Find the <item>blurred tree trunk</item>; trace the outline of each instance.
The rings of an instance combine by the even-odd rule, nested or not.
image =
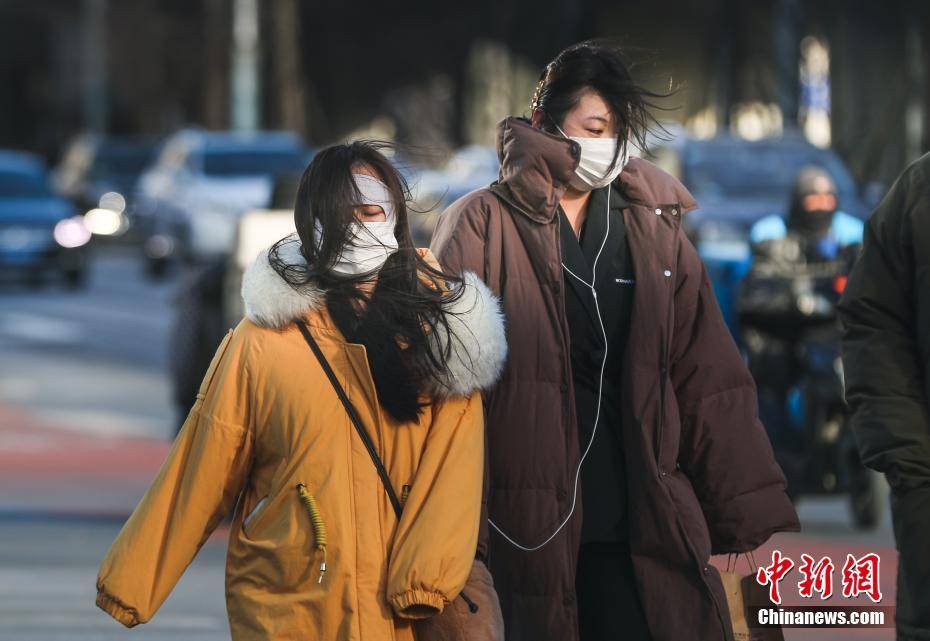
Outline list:
[[[306,135],[307,123],[307,113],[305,88],[300,65],[301,54],[300,45],[300,16],[298,0],[274,0],[272,18],[274,34],[273,43],[273,63],[275,82],[274,92],[277,96],[278,114],[278,122],[282,127]]]
[[[82,6],[82,39],[81,43],[82,63],[81,74],[82,80],[83,118],[84,127],[87,131],[99,134],[105,133],[107,126],[107,44],[109,40],[107,36],[107,23],[108,13],[107,0],[84,0]]]
[[[203,91],[203,119],[206,126],[212,129],[226,129],[229,125],[229,60],[231,17],[229,0],[204,0],[204,41],[205,55]]]
[[[783,125],[786,129],[793,129],[798,127],[799,97],[799,73],[801,30],[804,23],[803,6],[798,0],[777,0],[774,9],[774,45],[777,101],[782,113]]]

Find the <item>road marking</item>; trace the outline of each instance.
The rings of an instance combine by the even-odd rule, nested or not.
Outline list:
[[[54,344],[71,344],[79,342],[83,339],[84,335],[79,324],[71,321],[50,318],[31,314],[15,313],[6,312],[0,315],[0,334],[16,338],[39,342]]]
[[[36,417],[67,430],[96,436],[109,437],[128,436],[171,437],[172,423],[152,417],[145,417],[134,413],[105,409],[88,409],[69,407],[58,409],[36,409],[32,411]]]
[[[113,622],[100,613],[86,608],[84,612],[66,613],[50,611],[46,608],[32,613],[23,613],[19,611],[5,612],[1,610],[4,630],[18,629],[23,630],[69,630],[112,629]],[[158,617],[158,629],[163,632],[172,631],[190,632],[201,631],[220,631],[226,629],[228,624],[225,620],[215,617],[175,614],[177,615],[164,614]]]

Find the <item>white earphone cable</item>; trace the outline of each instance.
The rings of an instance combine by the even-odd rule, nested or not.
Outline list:
[[[585,285],[591,290],[603,339],[604,350],[599,377],[597,402],[594,423],[589,441],[580,459],[575,473],[571,507],[568,514],[552,534],[541,543],[535,546],[525,546],[520,544],[502,530],[492,519],[488,519],[489,524],[503,537],[514,546],[524,551],[530,552],[539,550],[553,540],[571,519],[576,508],[578,492],[578,485],[582,466],[593,444],[597,430],[601,408],[603,382],[608,352],[607,335],[601,315],[595,287],[598,261],[608,238],[610,222],[610,190],[608,186],[607,201],[606,230],[601,244],[595,257],[592,269],[592,280],[590,284],[575,273],[562,262],[562,267],[573,277]]]

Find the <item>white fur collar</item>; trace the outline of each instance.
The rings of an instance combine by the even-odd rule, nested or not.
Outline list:
[[[465,289],[462,295],[448,307],[447,321],[456,340],[448,341],[441,326],[437,326],[437,332],[443,332],[433,344],[438,349],[440,345],[449,345],[450,353],[446,356],[447,369],[444,389],[435,391],[465,396],[476,390],[489,388],[496,382],[503,368],[507,352],[503,316],[497,298],[474,273],[466,271],[462,274]],[[241,291],[247,317],[257,325],[277,329],[283,329],[312,310],[324,305],[324,292],[311,286],[298,291],[285,282],[269,263],[267,248],[261,252],[255,262],[244,273]],[[298,265],[304,263],[299,251],[299,240],[283,244],[279,249],[279,257],[288,264]]]

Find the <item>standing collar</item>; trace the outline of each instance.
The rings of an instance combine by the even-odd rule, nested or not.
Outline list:
[[[558,204],[573,175],[580,156],[580,148],[574,141],[536,129],[526,119],[509,117],[499,123],[497,142],[500,164],[499,179],[490,189],[532,220],[542,223],[551,222],[556,215]]]

